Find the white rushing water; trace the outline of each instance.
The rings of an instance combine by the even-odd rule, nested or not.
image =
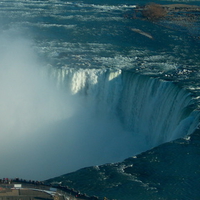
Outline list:
[[[94,112],[109,116],[108,118],[117,118],[122,125],[124,129],[131,132],[131,134],[137,137],[142,137],[147,148],[190,134],[194,131],[198,122],[198,113],[191,108],[193,101],[189,93],[170,82],[162,81],[158,79],[154,79],[147,76],[138,75],[127,71],[118,70],[88,69],[64,69],[56,71],[57,80],[60,86],[68,88],[73,95],[78,94],[84,97],[84,101],[87,101],[87,105],[94,106]]]
[[[1,146],[2,156],[2,176],[12,177],[16,176],[37,179],[44,179],[69,172],[87,166],[103,164],[107,162],[117,162],[158,145],[192,133],[198,124],[198,113],[192,110],[193,101],[189,93],[170,82],[163,81],[121,70],[117,69],[85,69],[65,68],[59,69],[53,68],[47,69],[39,67],[40,63],[27,40],[12,40],[4,38],[4,43],[7,39],[6,48],[2,51],[1,76],[1,137],[3,142]],[[13,56],[10,60],[10,52]],[[58,86],[55,87],[55,80]]]

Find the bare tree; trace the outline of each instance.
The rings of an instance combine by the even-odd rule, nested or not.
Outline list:
[[[152,3],[148,4],[145,6],[143,11],[142,12],[143,16],[148,19],[151,20],[156,21],[154,20],[158,20],[166,16],[167,12],[160,4],[159,4]]]

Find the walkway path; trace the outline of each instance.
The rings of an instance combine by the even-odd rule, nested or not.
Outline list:
[[[39,182],[32,184],[34,183],[22,181],[21,183],[18,179],[18,181],[7,181],[3,180],[5,181],[0,181],[0,200],[39,200],[37,199],[46,200],[84,200],[89,198],[82,198],[75,195],[71,193],[57,188],[53,188],[52,186],[47,186],[39,183]]]

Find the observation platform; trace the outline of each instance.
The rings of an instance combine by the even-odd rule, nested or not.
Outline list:
[[[82,194],[77,191],[74,190],[67,187],[58,186],[54,185],[48,185],[43,182],[30,180],[28,181],[20,179],[7,179],[3,178],[5,179],[0,179],[0,200],[97,200],[100,198],[93,196],[92,197],[85,195],[87,194]]]
[[[59,195],[56,199],[56,196],[54,196],[43,191],[37,191],[32,189],[24,188],[19,189],[13,188],[4,188],[0,187],[0,200],[33,200],[37,200],[41,199],[46,200],[64,200],[64,197],[60,197]]]

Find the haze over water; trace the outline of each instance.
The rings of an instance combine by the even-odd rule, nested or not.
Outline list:
[[[42,180],[70,172],[84,167],[119,161],[139,153],[167,141],[190,134],[195,128],[198,123],[191,107],[198,107],[197,100],[192,100],[188,92],[183,91],[177,86],[173,87],[171,83],[153,81],[151,77],[166,79],[195,92],[194,96],[198,96],[199,76],[199,41],[194,40],[190,34],[167,28],[146,21],[125,19],[124,13],[129,12],[137,3],[144,3],[148,1],[119,1],[100,2],[86,1],[22,1],[2,1],[0,9],[0,41],[1,45],[0,54],[0,123],[1,129],[0,133],[2,143],[0,147],[2,163],[0,177],[15,177]],[[130,28],[137,28],[151,34],[155,39],[155,41],[134,32]],[[149,75],[144,77],[138,76],[134,73]],[[156,111],[157,104],[163,109]],[[192,2],[199,4],[198,0]],[[169,91],[163,94],[162,91]],[[164,132],[163,136],[158,135]]]

